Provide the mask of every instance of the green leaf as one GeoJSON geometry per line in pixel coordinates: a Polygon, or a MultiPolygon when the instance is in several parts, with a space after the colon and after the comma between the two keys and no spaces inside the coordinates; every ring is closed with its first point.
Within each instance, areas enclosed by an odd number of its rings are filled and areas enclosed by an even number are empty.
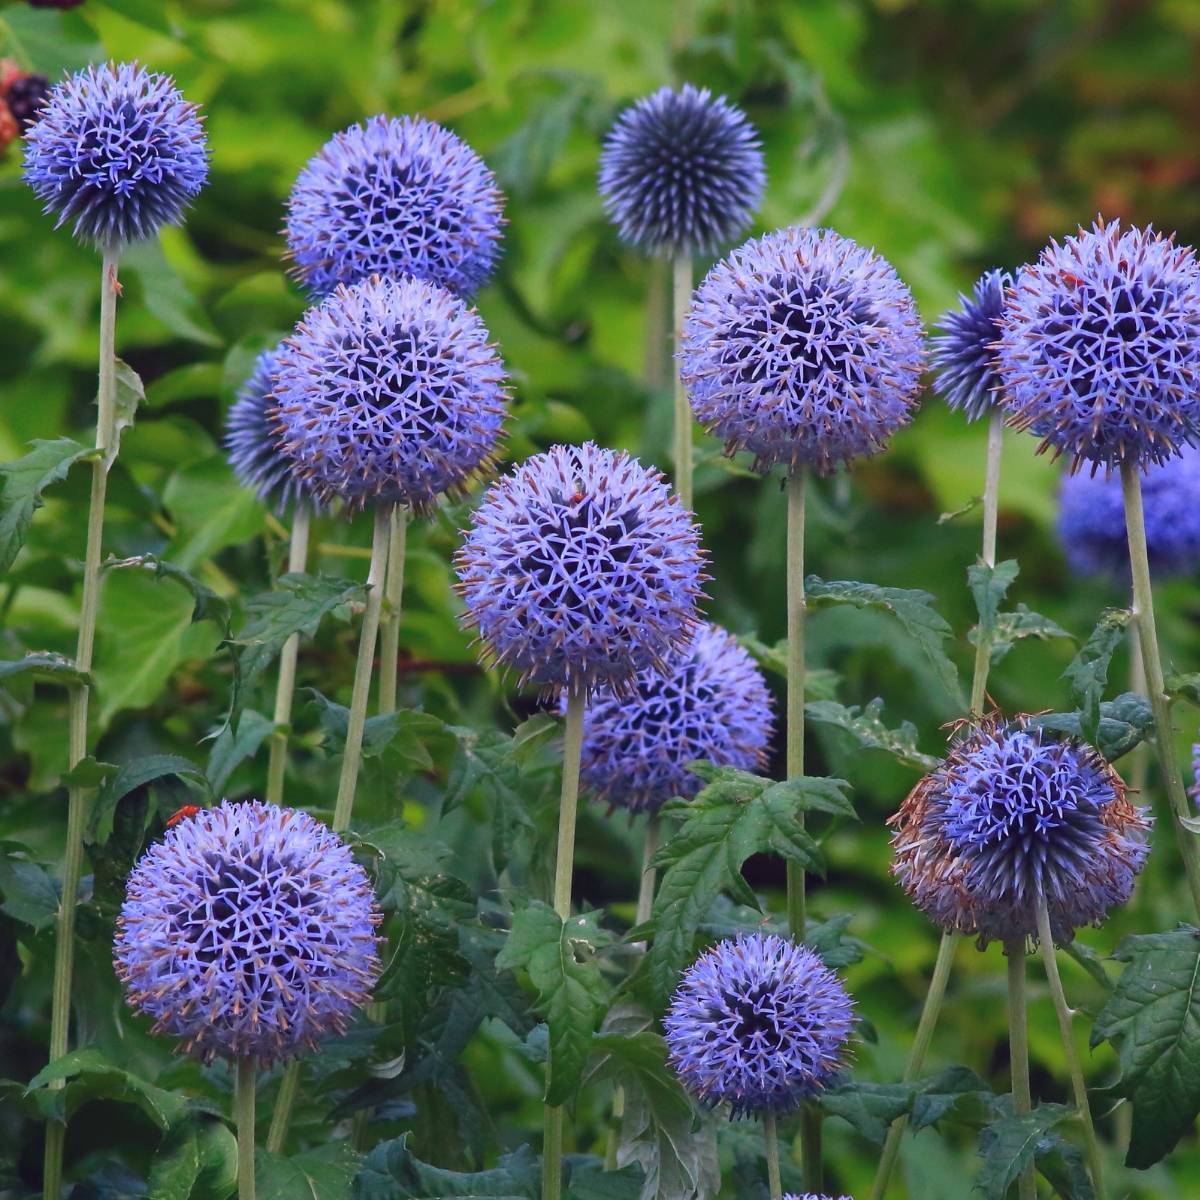
{"type": "Polygon", "coordinates": [[[236,727],[231,723],[225,724],[212,745],[206,769],[211,789],[215,793],[222,793],[229,779],[240,764],[255,755],[262,744],[272,733],[274,726],[268,718],[254,710],[246,709],[240,713],[236,727]]]}
{"type": "Polygon", "coordinates": [[[4,897],[0,907],[10,917],[37,930],[45,929],[55,921],[59,909],[60,895],[57,883],[47,871],[25,858],[6,852],[0,858],[0,893],[4,897]]]}
{"type": "Polygon", "coordinates": [[[149,239],[128,245],[123,250],[122,265],[131,268],[141,284],[145,308],[176,336],[207,346],[220,346],[222,339],[205,312],[179,275],[168,262],[158,239],[149,239]]]}
{"type": "Polygon", "coordinates": [[[1003,1116],[986,1126],[980,1136],[980,1151],[983,1163],[975,1184],[988,1200],[1003,1200],[1021,1172],[1038,1158],[1056,1148],[1057,1139],[1050,1136],[1055,1127],[1074,1115],[1074,1109],[1062,1104],[1041,1104],[1028,1114],[1003,1116]]]}
{"type": "Polygon", "coordinates": [[[1019,566],[1016,560],[1007,560],[992,566],[979,559],[968,568],[968,585],[974,599],[979,619],[979,630],[990,634],[994,628],[1001,603],[1005,598],[1009,587],[1019,574],[1019,566]]]}
{"type": "Polygon", "coordinates": [[[185,588],[193,597],[192,621],[212,620],[221,629],[223,636],[228,636],[231,622],[231,607],[229,602],[195,577],[191,572],[174,563],[148,554],[122,559],[110,559],[103,564],[107,570],[144,569],[156,580],[167,578],[185,588]]]}
{"type": "Polygon", "coordinates": [[[57,439],[33,441],[31,452],[13,462],[0,465],[0,571],[8,571],[25,541],[34,513],[44,504],[43,493],[50,485],[66,478],[71,466],[83,460],[96,458],[100,452],[66,437],[57,439]]]}
{"type": "Polygon", "coordinates": [[[995,1098],[987,1082],[972,1070],[961,1066],[952,1066],[926,1079],[917,1082],[911,1110],[911,1127],[916,1131],[933,1126],[967,1102],[973,1101],[981,1105],[990,1104],[995,1098]]]}
{"type": "Polygon", "coordinates": [[[820,1108],[830,1116],[837,1116],[848,1122],[861,1136],[878,1145],[882,1145],[889,1127],[894,1120],[910,1111],[915,1093],[915,1085],[901,1082],[884,1084],[853,1080],[831,1087],[819,1095],[820,1108]]]}
{"type": "Polygon", "coordinates": [[[205,798],[211,798],[211,793],[207,778],[199,766],[180,756],[165,754],[156,754],[142,757],[121,765],[115,774],[104,783],[91,809],[85,840],[89,845],[106,843],[112,834],[114,813],[119,802],[132,791],[156,780],[168,777],[178,777],[193,786],[205,798]]]}
{"type": "Polygon", "coordinates": [[[837,970],[862,961],[864,954],[864,944],[858,939],[845,933],[856,914],[844,913],[833,916],[822,922],[810,922],[807,926],[803,940],[804,944],[814,950],[826,966],[837,970]]]}
{"type": "Polygon", "coordinates": [[[891,755],[904,765],[926,772],[937,766],[939,759],[920,752],[917,742],[918,734],[915,726],[906,720],[896,729],[888,728],[881,718],[883,703],[882,698],[875,698],[863,708],[843,705],[835,701],[817,701],[806,704],[805,713],[808,720],[842,729],[851,736],[860,748],[881,750],[891,755]]]}
{"type": "Polygon", "coordinates": [[[639,1200],[643,1193],[644,1173],[640,1165],[635,1164],[607,1170],[602,1160],[591,1158],[582,1161],[577,1157],[568,1160],[570,1174],[565,1194],[567,1200],[639,1200]]]}
{"type": "MultiPolygon", "coordinates": [[[[738,636],[738,642],[765,669],[785,679],[787,674],[787,642],[785,638],[770,647],[752,634],[738,636]]],[[[805,689],[808,698],[815,701],[836,699],[840,677],[837,673],[826,668],[807,668],[805,678],[805,689]]]]}
{"type": "Polygon", "coordinates": [[[354,1200],[449,1200],[456,1197],[481,1200],[535,1200],[540,1193],[541,1175],[539,1163],[527,1146],[501,1157],[495,1167],[477,1172],[459,1172],[433,1166],[416,1158],[407,1147],[407,1134],[378,1144],[366,1158],[355,1182],[354,1200]]]}
{"type": "Polygon", "coordinates": [[[352,1187],[361,1162],[357,1152],[346,1142],[335,1141],[297,1155],[286,1157],[258,1149],[255,1156],[255,1183],[257,1200],[350,1200],[352,1187]]]}
{"type": "Polygon", "coordinates": [[[1200,673],[1191,673],[1171,672],[1164,679],[1164,691],[1173,699],[1182,699],[1200,707],[1200,673]]]}
{"type": "Polygon", "coordinates": [[[189,1200],[201,1170],[201,1154],[197,1126],[187,1121],[175,1128],[162,1143],[156,1152],[147,1177],[147,1200],[189,1200]]]}
{"type": "Polygon", "coordinates": [[[1015,610],[998,614],[991,635],[990,661],[992,665],[1000,661],[1012,648],[1017,641],[1030,638],[1041,640],[1060,638],[1073,639],[1073,635],[1049,618],[1030,610],[1023,604],[1018,604],[1015,610]]]}
{"type": "MultiPolygon", "coordinates": [[[[426,745],[428,741],[448,738],[449,731],[442,721],[434,715],[415,709],[400,709],[393,712],[368,718],[364,726],[363,753],[365,758],[382,757],[386,767],[395,770],[402,768],[408,771],[431,770],[435,765],[426,745]]],[[[304,688],[304,692],[318,709],[320,722],[326,743],[336,752],[340,751],[345,742],[349,719],[349,709],[330,700],[314,688],[304,688]]]]}
{"type": "Polygon", "coordinates": [[[145,401],[144,387],[138,374],[124,361],[117,359],[115,370],[115,386],[112,434],[105,455],[105,468],[110,469],[118,455],[122,433],[133,425],[138,407],[145,401]]]}
{"type": "Polygon", "coordinates": [[[1079,709],[1081,736],[1093,744],[1097,744],[1099,735],[1100,703],[1107,684],[1107,676],[1113,654],[1124,638],[1126,628],[1134,618],[1131,610],[1107,609],[1101,616],[1095,628],[1062,675],[1070,684],[1072,699],[1079,709]]]}
{"type": "MultiPolygon", "coordinates": [[[[1093,743],[1107,761],[1115,761],[1153,735],[1153,713],[1148,700],[1138,693],[1130,692],[1100,703],[1097,730],[1093,743]]],[[[1049,729],[1069,736],[1083,737],[1082,713],[1078,712],[1039,714],[1029,718],[1029,725],[1049,729]]]]}
{"type": "Polygon", "coordinates": [[[48,680],[66,685],[87,684],[90,679],[88,674],[77,669],[73,660],[64,655],[53,652],[41,651],[27,653],[22,659],[0,661],[0,680],[24,674],[36,679],[48,680]]]}
{"type": "Polygon", "coordinates": [[[191,569],[225,547],[244,543],[260,533],[265,523],[265,511],[253,493],[239,487],[224,456],[214,455],[185,465],[172,475],[164,490],[163,499],[175,522],[175,531],[168,554],[169,558],[185,569],[191,569]]]}
{"type": "Polygon", "coordinates": [[[1126,1161],[1129,1166],[1142,1170],[1161,1160],[1192,1126],[1200,1109],[1200,930],[1186,926],[1169,932],[1128,937],[1119,946],[1113,957],[1127,964],[1094,1024],[1091,1043],[1110,1041],[1119,1049],[1120,1077],[1114,1088],[1133,1103],[1132,1135],[1126,1161]]]}

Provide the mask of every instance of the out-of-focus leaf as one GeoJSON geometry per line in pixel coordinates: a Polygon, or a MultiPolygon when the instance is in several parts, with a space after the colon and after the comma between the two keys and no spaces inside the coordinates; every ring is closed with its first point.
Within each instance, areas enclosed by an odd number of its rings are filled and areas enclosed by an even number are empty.
{"type": "Polygon", "coordinates": [[[224,547],[242,543],[259,534],[265,522],[265,511],[253,493],[237,486],[231,470],[223,455],[214,455],[185,465],[172,475],[164,491],[163,498],[176,526],[167,557],[182,567],[189,570],[224,547]]]}
{"type": "Polygon", "coordinates": [[[158,240],[148,239],[126,247],[122,256],[122,266],[130,268],[141,284],[145,306],[149,312],[178,337],[207,346],[220,346],[222,339],[205,312],[176,271],[169,264],[158,240]]]}
{"type": "Polygon", "coordinates": [[[89,675],[79,670],[70,658],[54,652],[28,652],[22,659],[0,661],[0,680],[23,675],[66,685],[85,684],[89,681],[89,675]]]}
{"type": "Polygon", "coordinates": [[[539,1163],[527,1146],[501,1157],[495,1167],[477,1172],[459,1172],[433,1166],[416,1158],[408,1148],[406,1135],[377,1145],[366,1158],[354,1185],[354,1200],[448,1200],[458,1197],[482,1200],[536,1200],[540,1190],[541,1174],[539,1163]]]}
{"type": "Polygon", "coordinates": [[[59,906],[59,889],[53,877],[41,867],[16,853],[0,852],[0,893],[3,897],[0,908],[12,918],[37,930],[48,927],[56,918],[59,906]]]}
{"type": "Polygon", "coordinates": [[[169,579],[183,587],[192,595],[194,602],[192,621],[211,620],[219,627],[224,635],[228,636],[231,618],[231,607],[228,601],[199,580],[194,574],[175,563],[147,554],[123,559],[110,559],[103,565],[110,570],[143,569],[157,579],[169,579]]]}
{"type": "Polygon", "coordinates": [[[1023,1169],[1057,1147],[1058,1140],[1052,1133],[1055,1127],[1073,1115],[1073,1109],[1062,1104],[1041,1104],[1029,1113],[1020,1115],[1010,1114],[1002,1116],[985,1127],[980,1136],[980,1151],[983,1163],[975,1184],[987,1200],[1005,1200],[1009,1189],[1023,1169]]]}
{"type": "Polygon", "coordinates": [[[257,1200],[350,1200],[352,1187],[361,1162],[359,1154],[345,1141],[333,1141],[300,1154],[287,1157],[258,1149],[255,1158],[255,1183],[257,1200]]]}
{"type": "Polygon", "coordinates": [[[0,571],[8,571],[24,543],[34,514],[44,504],[43,493],[51,484],[64,480],[74,463],[98,457],[99,452],[70,438],[34,441],[32,450],[20,459],[0,466],[0,571]]]}
{"type": "Polygon", "coordinates": [[[213,742],[206,770],[211,788],[214,793],[220,794],[233,773],[242,762],[254,756],[262,744],[272,734],[273,724],[268,718],[254,710],[243,709],[235,727],[232,723],[227,723],[213,742]]]}

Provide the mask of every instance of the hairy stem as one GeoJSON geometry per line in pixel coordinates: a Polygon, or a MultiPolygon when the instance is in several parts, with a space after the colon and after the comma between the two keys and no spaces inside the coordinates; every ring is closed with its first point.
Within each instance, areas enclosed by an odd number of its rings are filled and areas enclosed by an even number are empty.
{"type": "MultiPolygon", "coordinates": [[[[1005,951],[1007,957],[1008,1007],[1011,1082],[1014,1112],[1018,1115],[1028,1114],[1032,1109],[1028,1047],[1025,952],[1024,939],[1019,938],[1006,940],[1005,951]]],[[[1036,1200],[1036,1176],[1032,1163],[1020,1173],[1018,1184],[1019,1200],[1036,1200]]]]}
{"type": "Polygon", "coordinates": [[[398,652],[406,552],[406,539],[409,517],[408,510],[396,506],[392,512],[381,630],[378,710],[382,715],[394,712],[396,707],[398,652]]]}
{"type": "Polygon", "coordinates": [[[768,1177],[769,1193],[771,1200],[782,1200],[782,1187],[776,1118],[774,1112],[766,1111],[762,1117],[762,1121],[768,1177]]]}
{"type": "Polygon", "coordinates": [[[237,1059],[235,1094],[235,1122],[237,1134],[238,1188],[238,1200],[255,1200],[255,1101],[257,1060],[252,1056],[237,1059]]]}
{"type": "MultiPolygon", "coordinates": [[[[674,428],[673,457],[675,476],[675,489],[684,507],[690,511],[693,507],[692,464],[692,415],[685,386],[682,380],[679,362],[673,364],[674,382],[674,428]]],[[[683,324],[690,304],[693,276],[691,256],[685,252],[680,252],[673,261],[673,283],[674,331],[676,350],[681,345],[683,324]]]]}
{"type": "MultiPolygon", "coordinates": [[[[804,573],[805,511],[806,471],[798,467],[787,476],[787,533],[786,556],[787,598],[787,690],[786,713],[786,771],[788,779],[801,778],[804,772],[805,668],[805,631],[806,605],[804,573]]],[[[797,942],[804,938],[806,924],[805,876],[802,868],[790,860],[787,864],[787,910],[789,930],[797,942]]]]}

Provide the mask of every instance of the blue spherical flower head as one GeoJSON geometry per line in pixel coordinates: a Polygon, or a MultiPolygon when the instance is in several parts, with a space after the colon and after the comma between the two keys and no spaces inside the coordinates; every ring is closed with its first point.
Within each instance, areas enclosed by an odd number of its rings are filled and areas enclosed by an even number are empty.
{"type": "MultiPolygon", "coordinates": [[[[1082,473],[1068,474],[1060,483],[1058,533],[1071,571],[1086,577],[1105,576],[1126,583],[1130,572],[1123,497],[1119,478],[1082,473]]],[[[1200,568],[1200,450],[1185,446],[1178,457],[1147,468],[1142,481],[1143,504],[1148,556],[1155,577],[1186,575],[1200,568]]]]}
{"type": "Polygon", "coordinates": [[[603,687],[593,696],[585,714],[581,769],[582,780],[599,799],[632,812],[655,811],[673,797],[692,798],[702,782],[686,768],[697,760],[753,771],[764,765],[772,726],[771,698],[763,676],[751,657],[728,632],[713,625],[702,624],[685,650],[669,655],[662,670],[651,668],[638,673],[626,695],[603,687]]]}
{"type": "Polygon", "coordinates": [[[607,135],[600,159],[599,188],[606,211],[624,240],[651,253],[711,253],[746,230],[766,186],[763,156],[757,134],[743,113],[723,98],[686,83],[678,92],[666,86],[625,110],[607,135]]]}
{"type": "Polygon", "coordinates": [[[697,620],[696,603],[704,576],[698,528],[656,471],[646,469],[628,455],[591,444],[556,447],[531,458],[489,490],[456,557],[458,589],[466,604],[465,622],[476,627],[489,659],[546,688],[590,691],[603,683],[625,693],[639,671],[662,666],[671,653],[689,644],[697,620]]]}
{"type": "Polygon", "coordinates": [[[1069,457],[1074,468],[1085,462],[1111,470],[1126,461],[1141,465],[1167,460],[1196,439],[1200,417],[1200,270],[1192,250],[1148,229],[1098,222],[1091,230],[1049,245],[1034,264],[1022,270],[1005,306],[998,355],[1001,400],[1013,425],[1042,437],[1041,447],[1069,457]]]}
{"type": "Polygon", "coordinates": [[[366,1001],[380,970],[375,929],[380,917],[368,878],[335,833],[305,813],[256,802],[225,803],[179,822],[142,857],[129,878],[114,945],[115,966],[132,1007],[155,1019],[155,1031],[181,1038],[183,1050],[203,1058],[255,1056],[267,1062],[293,1057],[312,1047],[323,1035],[339,1032],[366,1001]]]}
{"type": "Polygon", "coordinates": [[[77,238],[107,249],[154,236],[164,226],[177,223],[207,180],[209,154],[196,106],[186,102],[169,77],[149,72],[134,64],[109,64],[85,69],[56,86],[26,136],[24,178],[60,226],[70,223],[77,238]]]}
{"type": "Polygon", "coordinates": [[[277,442],[313,492],[324,501],[340,498],[353,508],[369,503],[398,503],[419,512],[431,508],[442,493],[460,493],[491,464],[500,437],[508,392],[504,368],[479,315],[443,288],[414,278],[375,278],[337,291],[305,315],[293,336],[285,340],[278,355],[274,392],[277,442]]]}
{"type": "Polygon", "coordinates": [[[832,231],[792,227],[748,242],[712,269],[696,293],[683,327],[679,367],[698,421],[725,441],[727,452],[750,449],[760,471],[780,463],[793,470],[807,465],[825,474],[842,463],[879,452],[895,431],[909,421],[917,402],[924,362],[923,331],[911,293],[885,260],[832,231]]]}
{"type": "Polygon", "coordinates": [[[819,1195],[812,1193],[806,1193],[801,1195],[786,1193],[782,1196],[782,1200],[853,1200],[853,1198],[845,1195],[836,1198],[828,1195],[819,1195]]]}
{"type": "Polygon", "coordinates": [[[1000,335],[1000,322],[1006,290],[1012,286],[1013,278],[1009,272],[997,269],[986,272],[975,284],[970,297],[959,295],[959,308],[945,313],[933,341],[932,364],[936,374],[938,390],[950,408],[962,412],[969,422],[979,419],[994,407],[998,382],[995,367],[996,345],[1000,335]]]}
{"type": "Polygon", "coordinates": [[[324,296],[340,284],[350,285],[374,275],[409,275],[435,283],[463,296],[471,296],[491,275],[498,253],[502,224],[502,197],[492,173],[471,147],[440,125],[419,117],[390,118],[380,115],[335,135],[300,173],[289,199],[286,234],[296,274],[313,296],[324,296]]]}
{"type": "Polygon", "coordinates": [[[945,931],[978,935],[981,942],[1037,937],[1037,908],[1045,900],[1056,943],[1071,941],[1077,926],[1100,923],[1111,908],[1126,901],[1145,860],[1148,815],[1128,802],[1123,780],[1094,748],[1078,740],[1058,737],[1019,718],[1009,722],[991,718],[961,734],[943,764],[919,782],[894,818],[894,871],[914,903],[945,931]]]}
{"type": "Polygon", "coordinates": [[[685,973],[663,1021],[670,1062],[687,1091],[708,1106],[729,1105],[732,1115],[788,1112],[824,1088],[842,1067],[854,1018],[853,1004],[840,980],[810,949],[779,936],[751,933],[722,941],[702,955],[685,973]]]}

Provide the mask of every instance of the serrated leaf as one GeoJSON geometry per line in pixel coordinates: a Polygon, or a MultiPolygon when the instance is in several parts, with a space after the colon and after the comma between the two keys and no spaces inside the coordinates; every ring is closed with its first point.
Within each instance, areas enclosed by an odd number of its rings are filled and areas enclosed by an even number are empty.
{"type": "Polygon", "coordinates": [[[994,629],[1000,605],[1006,597],[1007,591],[1019,574],[1019,566],[1016,560],[1006,560],[992,566],[979,559],[968,568],[968,585],[974,599],[979,619],[979,629],[988,633],[994,629]]]}
{"type": "Polygon", "coordinates": [[[858,939],[845,933],[855,916],[851,913],[837,914],[821,922],[809,922],[802,942],[815,952],[826,966],[835,969],[840,969],[862,961],[864,954],[864,944],[858,939]]]}
{"type": "Polygon", "coordinates": [[[998,663],[1012,648],[1017,641],[1032,638],[1047,640],[1054,638],[1074,639],[1072,635],[1051,619],[1029,609],[1023,604],[1018,604],[1015,610],[998,613],[991,635],[990,660],[992,665],[998,663]]]}
{"type": "Polygon", "coordinates": [[[73,465],[81,461],[98,457],[99,451],[66,437],[57,439],[33,441],[31,452],[13,462],[0,465],[0,572],[7,571],[25,542],[34,513],[44,504],[43,494],[49,486],[64,479],[73,465]]]}
{"type": "Polygon", "coordinates": [[[137,409],[145,400],[144,387],[138,374],[126,363],[118,357],[115,370],[115,387],[112,432],[105,455],[105,469],[109,470],[118,456],[121,438],[124,431],[133,425],[137,409]]]}
{"type": "Polygon", "coordinates": [[[37,930],[43,929],[54,923],[58,912],[60,896],[57,883],[49,873],[35,863],[11,853],[0,854],[0,909],[12,918],[37,930]]]}
{"type": "MultiPolygon", "coordinates": [[[[362,750],[364,758],[383,757],[385,764],[393,769],[403,768],[409,771],[433,769],[434,762],[427,748],[427,742],[449,736],[449,731],[442,721],[434,715],[415,709],[399,709],[393,712],[368,718],[364,727],[362,750]]],[[[304,690],[318,709],[320,723],[327,743],[339,753],[345,742],[349,719],[349,710],[324,696],[313,687],[304,690]]]]}
{"type": "Polygon", "coordinates": [[[932,1076],[917,1082],[912,1104],[910,1125],[914,1131],[933,1126],[967,1101],[975,1101],[984,1106],[993,1100],[993,1094],[987,1082],[975,1072],[963,1066],[952,1066],[932,1076]]]}
{"type": "Polygon", "coordinates": [[[350,1200],[352,1189],[361,1161],[357,1152],[345,1142],[334,1141],[297,1155],[286,1157],[258,1149],[255,1156],[255,1183],[257,1200],[350,1200]]]}
{"type": "Polygon", "coordinates": [[[123,559],[110,559],[103,565],[110,570],[141,569],[147,571],[156,579],[170,579],[185,588],[193,597],[192,622],[211,620],[217,624],[225,637],[229,636],[231,617],[231,608],[229,602],[199,580],[189,571],[175,563],[147,554],[123,559]]]}
{"type": "Polygon", "coordinates": [[[827,1115],[841,1117],[866,1139],[881,1146],[892,1122],[910,1110],[915,1092],[915,1085],[901,1082],[883,1084],[852,1080],[831,1087],[819,1095],[818,1102],[827,1115]]]}
{"type": "Polygon", "coordinates": [[[221,793],[232,774],[241,763],[254,756],[262,744],[272,733],[274,726],[268,718],[255,710],[243,709],[238,717],[236,728],[229,721],[225,724],[212,744],[206,769],[211,789],[216,793],[221,793]]]}
{"type": "Polygon", "coordinates": [[[1182,699],[1200,707],[1200,673],[1170,672],[1164,679],[1164,691],[1173,699],[1182,699]]]}
{"type": "MultiPolygon", "coordinates": [[[[1107,761],[1115,761],[1153,735],[1154,717],[1149,701],[1137,692],[1124,693],[1110,701],[1102,701],[1099,706],[1099,718],[1093,743],[1107,761]]],[[[1078,712],[1039,714],[1029,718],[1029,725],[1045,728],[1070,736],[1083,737],[1082,713],[1078,712]]]]}
{"type": "Polygon", "coordinates": [[[448,1200],[453,1197],[474,1198],[481,1200],[535,1200],[540,1193],[541,1173],[539,1163],[526,1145],[512,1153],[502,1156],[495,1167],[477,1172],[459,1172],[433,1166],[420,1160],[407,1148],[407,1134],[398,1138],[378,1144],[366,1158],[354,1184],[354,1200],[448,1200]]]}
{"type": "MultiPolygon", "coordinates": [[[[752,634],[738,636],[737,641],[764,668],[784,679],[787,675],[787,639],[768,645],[752,634]]],[[[826,668],[807,668],[805,675],[805,688],[807,696],[813,700],[835,700],[841,678],[836,672],[826,668]]]]}
{"type": "Polygon", "coordinates": [[[817,701],[806,704],[805,713],[808,720],[842,729],[852,737],[861,748],[881,750],[891,755],[903,764],[924,772],[931,770],[940,762],[937,758],[922,753],[917,744],[918,733],[915,726],[904,720],[897,729],[890,729],[882,720],[883,700],[877,697],[864,707],[842,705],[834,701],[817,701]]]}
{"type": "Polygon", "coordinates": [[[32,678],[53,681],[69,686],[89,683],[89,674],[79,671],[73,660],[64,655],[46,651],[28,652],[22,659],[0,661],[0,680],[26,674],[32,678]]]}
{"type": "Polygon", "coordinates": [[[1081,737],[1093,744],[1097,744],[1099,733],[1100,703],[1107,685],[1107,676],[1113,654],[1125,636],[1125,630],[1133,619],[1133,612],[1122,609],[1109,609],[1102,614],[1095,628],[1063,674],[1070,686],[1072,699],[1079,709],[1081,737]]]}
{"type": "Polygon", "coordinates": [[[1074,1109],[1062,1104],[1041,1104],[1030,1113],[1005,1115],[985,1126],[980,1136],[980,1151],[983,1163],[976,1180],[976,1188],[982,1192],[987,1200],[1004,1200],[1011,1186],[1026,1167],[1034,1164],[1037,1158],[1055,1148],[1058,1140],[1050,1136],[1055,1127],[1073,1115],[1074,1109]]]}
{"type": "Polygon", "coordinates": [[[85,839],[88,844],[104,844],[112,834],[114,813],[119,802],[132,791],[156,780],[171,776],[180,778],[194,787],[205,799],[211,796],[208,780],[199,766],[178,755],[156,754],[142,757],[120,765],[118,770],[105,781],[92,806],[85,839]]]}

